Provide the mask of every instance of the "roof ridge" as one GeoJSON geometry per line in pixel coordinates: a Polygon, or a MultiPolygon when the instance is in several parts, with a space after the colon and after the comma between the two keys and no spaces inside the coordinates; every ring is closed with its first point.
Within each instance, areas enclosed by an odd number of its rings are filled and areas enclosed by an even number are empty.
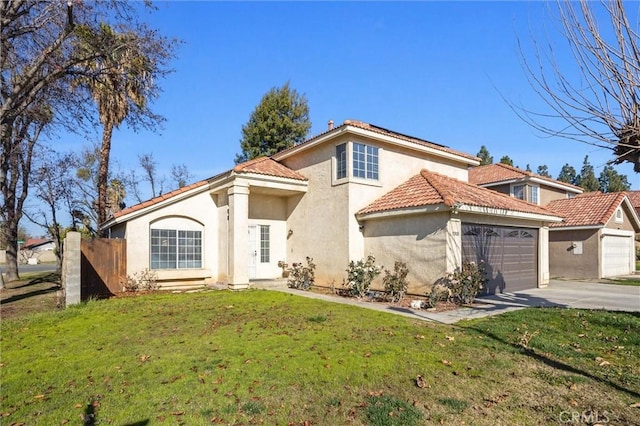
{"type": "Polygon", "coordinates": [[[257,157],[243,162],[238,164],[233,167],[233,171],[237,173],[241,172],[243,169],[249,166],[263,161],[271,158],[272,157],[262,155],[262,156],[257,157]]]}
{"type": "MultiPolygon", "coordinates": [[[[434,189],[440,196],[443,200],[444,204],[449,207],[453,207],[455,203],[455,199],[453,195],[449,190],[443,189],[439,182],[435,181],[437,180],[432,177],[437,176],[447,177],[438,173],[428,171],[427,169],[422,169],[420,174],[434,189]]],[[[459,181],[461,183],[465,182],[459,181]]]]}

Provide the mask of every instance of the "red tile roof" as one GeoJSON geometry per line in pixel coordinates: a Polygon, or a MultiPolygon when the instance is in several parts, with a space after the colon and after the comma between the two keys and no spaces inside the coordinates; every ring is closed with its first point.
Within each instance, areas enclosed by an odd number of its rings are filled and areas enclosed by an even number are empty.
{"type": "Polygon", "coordinates": [[[625,192],[611,193],[607,193],[593,192],[576,197],[567,199],[556,200],[549,203],[547,208],[566,218],[562,223],[551,224],[550,227],[591,226],[605,225],[610,219],[618,206],[622,203],[625,198],[625,192]]]}
{"type": "Polygon", "coordinates": [[[306,177],[283,165],[268,157],[259,157],[237,165],[232,169],[236,173],[253,173],[271,176],[288,178],[298,180],[308,180],[306,177]]]}
{"type": "Polygon", "coordinates": [[[634,208],[640,208],[640,191],[627,191],[626,194],[634,208]]]}
{"type": "Polygon", "coordinates": [[[269,157],[260,157],[239,164],[229,171],[217,175],[211,178],[194,183],[167,193],[130,207],[114,214],[114,219],[148,207],[196,188],[206,185],[216,179],[232,171],[236,173],[254,173],[264,175],[287,178],[298,180],[307,180],[307,178],[279,163],[269,157]]]}
{"type": "Polygon", "coordinates": [[[469,182],[478,185],[485,185],[520,179],[531,178],[537,178],[548,182],[562,185],[580,192],[582,192],[582,188],[571,184],[540,175],[501,163],[498,163],[471,168],[469,171],[469,182]]]}
{"type": "Polygon", "coordinates": [[[282,151],[276,154],[276,158],[281,154],[298,148],[312,142],[316,139],[329,133],[337,131],[339,129],[349,126],[355,127],[383,135],[395,138],[422,146],[428,147],[436,150],[455,155],[471,160],[481,161],[478,157],[459,151],[451,149],[446,146],[435,143],[422,139],[393,131],[371,124],[356,120],[345,120],[342,125],[336,127],[316,135],[302,143],[282,151]]]}
{"type": "Polygon", "coordinates": [[[458,203],[469,206],[503,209],[518,212],[551,216],[558,216],[547,209],[509,196],[436,173],[422,169],[421,173],[411,178],[406,182],[389,192],[358,212],[358,214],[364,214],[408,208],[442,204],[451,207],[458,203]]]}
{"type": "Polygon", "coordinates": [[[25,241],[21,246],[22,249],[26,249],[30,248],[53,242],[53,240],[49,238],[30,238],[25,241]]]}
{"type": "Polygon", "coordinates": [[[156,204],[160,202],[176,196],[191,190],[208,184],[209,180],[203,180],[198,182],[188,185],[167,193],[143,202],[124,209],[114,214],[113,217],[116,218],[123,216],[156,204]]]}

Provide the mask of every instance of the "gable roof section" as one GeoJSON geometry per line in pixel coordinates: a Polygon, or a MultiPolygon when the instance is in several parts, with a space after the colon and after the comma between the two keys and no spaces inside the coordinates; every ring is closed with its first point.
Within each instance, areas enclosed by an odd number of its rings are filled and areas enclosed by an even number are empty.
{"type": "Polygon", "coordinates": [[[236,173],[254,173],[263,175],[293,179],[298,180],[308,180],[306,177],[287,167],[269,157],[257,157],[259,158],[252,159],[237,165],[232,170],[236,173]]]}
{"type": "Polygon", "coordinates": [[[627,191],[626,194],[633,207],[637,209],[640,209],[640,191],[627,191]]]}
{"type": "Polygon", "coordinates": [[[450,158],[456,158],[469,164],[477,165],[480,160],[478,157],[459,151],[449,148],[445,146],[422,139],[386,129],[382,127],[356,120],[345,120],[341,125],[319,134],[299,144],[279,152],[273,156],[274,159],[279,160],[316,145],[329,138],[347,131],[363,133],[367,133],[371,137],[381,137],[390,138],[395,141],[408,142],[409,145],[413,145],[417,148],[426,148],[434,152],[439,152],[442,156],[446,156],[450,158]]]}
{"type": "Polygon", "coordinates": [[[552,201],[547,206],[547,208],[566,218],[562,223],[555,223],[550,225],[550,228],[577,227],[601,227],[607,224],[619,206],[626,201],[628,204],[631,216],[634,218],[634,228],[638,229],[638,218],[632,206],[624,192],[610,193],[592,192],[577,197],[552,201]]]}
{"type": "Polygon", "coordinates": [[[583,193],[583,188],[551,178],[520,169],[503,163],[492,164],[476,167],[469,170],[469,182],[476,185],[483,186],[490,186],[513,181],[530,179],[542,181],[552,186],[565,188],[576,193],[583,193]]]}
{"type": "Polygon", "coordinates": [[[404,183],[381,197],[357,213],[359,215],[364,215],[381,212],[419,207],[435,206],[443,204],[448,207],[453,207],[457,205],[506,210],[514,212],[551,217],[555,220],[559,220],[556,214],[545,208],[484,188],[423,169],[420,174],[414,176],[404,183]]]}
{"type": "Polygon", "coordinates": [[[248,173],[306,181],[307,178],[279,163],[269,157],[260,157],[238,164],[232,169],[212,177],[175,190],[122,210],[114,214],[112,218],[116,219],[126,215],[158,204],[165,201],[186,193],[197,188],[203,187],[222,177],[233,174],[250,174],[248,173]]]}

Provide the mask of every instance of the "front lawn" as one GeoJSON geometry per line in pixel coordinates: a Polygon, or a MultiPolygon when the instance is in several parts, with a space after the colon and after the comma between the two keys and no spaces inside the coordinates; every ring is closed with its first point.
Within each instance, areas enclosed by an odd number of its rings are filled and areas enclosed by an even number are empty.
{"type": "Polygon", "coordinates": [[[632,406],[640,401],[640,313],[545,309],[530,309],[449,326],[417,321],[399,316],[270,291],[213,291],[191,294],[156,294],[91,302],[61,311],[2,321],[0,418],[2,424],[146,424],[291,424],[295,425],[384,424],[557,424],[576,415],[616,424],[639,425],[640,409],[632,406]]]}

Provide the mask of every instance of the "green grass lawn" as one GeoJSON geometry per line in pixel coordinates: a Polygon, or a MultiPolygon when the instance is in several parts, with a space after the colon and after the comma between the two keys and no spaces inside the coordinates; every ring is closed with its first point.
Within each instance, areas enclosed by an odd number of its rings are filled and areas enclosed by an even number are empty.
{"type": "Polygon", "coordinates": [[[640,313],[547,309],[529,309],[451,326],[418,321],[390,314],[270,291],[211,291],[192,294],[156,294],[91,302],[65,310],[2,321],[0,423],[4,425],[33,424],[97,424],[128,425],[166,424],[373,425],[450,424],[557,424],[578,414],[613,424],[640,425],[640,409],[631,405],[640,402],[640,313]],[[424,378],[424,388],[415,385],[418,374],[424,378]]]}

